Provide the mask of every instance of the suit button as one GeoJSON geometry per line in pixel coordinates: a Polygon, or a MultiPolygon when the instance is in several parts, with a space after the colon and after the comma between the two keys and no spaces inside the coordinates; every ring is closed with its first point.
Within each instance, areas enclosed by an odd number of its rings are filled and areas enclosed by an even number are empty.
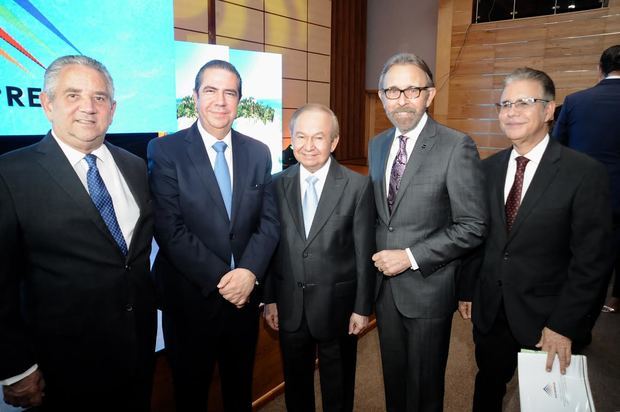
{"type": "Polygon", "coordinates": [[[509,257],[509,253],[507,252],[505,252],[503,258],[503,260],[507,261],[509,257]]]}
{"type": "Polygon", "coordinates": [[[304,286],[304,283],[300,282],[297,282],[297,286],[301,288],[304,288],[305,284],[304,286]]]}
{"type": "Polygon", "coordinates": [[[124,269],[127,271],[131,271],[132,269],[130,265],[125,265],[124,269]]]}
{"type": "Polygon", "coordinates": [[[125,307],[125,310],[128,312],[132,312],[133,310],[133,306],[131,304],[127,304],[125,307]]]}
{"type": "Polygon", "coordinates": [[[388,231],[391,232],[395,231],[394,230],[394,228],[390,226],[389,228],[388,226],[388,231]]]}
{"type": "Polygon", "coordinates": [[[303,255],[304,258],[307,258],[308,256],[308,252],[304,252],[303,255]]]}

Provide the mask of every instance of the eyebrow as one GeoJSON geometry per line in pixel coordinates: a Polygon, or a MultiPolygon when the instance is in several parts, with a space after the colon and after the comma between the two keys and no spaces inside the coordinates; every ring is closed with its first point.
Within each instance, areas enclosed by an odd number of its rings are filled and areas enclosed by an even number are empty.
{"type": "MultiPolygon", "coordinates": [[[[68,88],[63,91],[64,94],[71,93],[80,93],[84,91],[82,89],[72,88],[68,88]]],[[[110,96],[108,92],[102,91],[97,91],[93,93],[98,96],[103,96],[108,97],[110,96]]]]}
{"type": "Polygon", "coordinates": [[[233,92],[237,93],[238,92],[237,89],[232,89],[228,88],[224,89],[220,89],[214,86],[206,85],[200,89],[203,91],[204,91],[208,89],[217,90],[222,90],[226,92],[233,92]]]}

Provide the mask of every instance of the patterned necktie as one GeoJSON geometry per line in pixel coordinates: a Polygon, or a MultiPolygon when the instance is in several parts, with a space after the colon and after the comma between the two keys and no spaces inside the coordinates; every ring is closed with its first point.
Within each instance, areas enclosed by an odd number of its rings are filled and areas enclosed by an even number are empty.
{"type": "Polygon", "coordinates": [[[97,167],[96,162],[97,157],[92,154],[88,154],[84,158],[89,167],[87,174],[87,185],[90,196],[93,202],[121,251],[123,255],[127,255],[128,249],[117,219],[111,197],[102,179],[97,167]]]}
{"type": "Polygon", "coordinates": [[[318,178],[314,176],[310,175],[305,179],[307,183],[307,187],[304,196],[302,204],[304,218],[304,222],[306,238],[308,237],[312,223],[318,204],[318,198],[315,186],[315,184],[318,180],[318,178]]]}
{"type": "Polygon", "coordinates": [[[231,217],[231,213],[232,193],[230,173],[224,153],[227,148],[227,144],[222,141],[218,141],[212,146],[217,153],[215,161],[214,170],[215,174],[220,190],[229,218],[231,217]]]}
{"type": "Polygon", "coordinates": [[[387,200],[389,212],[392,213],[392,209],[400,186],[401,180],[405,170],[407,162],[407,156],[406,145],[408,137],[403,135],[400,135],[399,150],[394,160],[390,174],[389,189],[387,200]]]}
{"type": "Polygon", "coordinates": [[[526,166],[529,161],[526,157],[519,156],[516,157],[517,165],[514,181],[507,198],[505,205],[506,222],[508,233],[512,229],[521,201],[521,197],[524,178],[524,174],[526,166]]]}

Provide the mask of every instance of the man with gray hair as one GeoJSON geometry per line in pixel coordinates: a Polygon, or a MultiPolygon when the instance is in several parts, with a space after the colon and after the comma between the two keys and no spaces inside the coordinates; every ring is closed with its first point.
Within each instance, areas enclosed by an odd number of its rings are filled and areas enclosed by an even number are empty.
{"type": "Polygon", "coordinates": [[[107,70],[100,62],[85,56],[64,56],[53,61],[46,70],[41,105],[53,128],[40,142],[0,157],[0,292],[0,378],[6,403],[23,407],[41,406],[44,411],[102,410],[149,411],[156,326],[155,287],[150,279],[149,260],[152,233],[152,216],[145,161],[104,141],[116,107],[112,80],[107,70]]]}
{"type": "Polygon", "coordinates": [[[511,379],[517,366],[517,354],[521,348],[540,349],[547,353],[546,368],[549,372],[557,354],[561,373],[565,373],[571,354],[581,348],[592,324],[591,313],[610,267],[611,211],[607,174],[603,165],[589,157],[567,148],[550,139],[548,133],[555,107],[555,88],[552,80],[544,72],[529,68],[519,68],[506,77],[500,100],[497,104],[499,125],[513,146],[484,160],[483,166],[487,181],[485,199],[489,204],[490,227],[488,240],[462,268],[458,310],[465,319],[472,318],[476,360],[479,370],[476,377],[473,411],[501,411],[507,382],[511,379]]]}
{"type": "Polygon", "coordinates": [[[370,142],[369,163],[377,212],[376,241],[378,251],[373,257],[377,269],[375,294],[387,411],[443,411],[444,378],[449,346],[452,317],[457,305],[455,286],[461,257],[480,244],[485,236],[487,215],[483,195],[483,180],[479,157],[474,142],[466,135],[437,123],[425,113],[436,93],[430,69],[424,61],[413,54],[401,53],[390,58],[383,68],[379,81],[379,95],[387,115],[394,127],[380,134],[370,142]]]}

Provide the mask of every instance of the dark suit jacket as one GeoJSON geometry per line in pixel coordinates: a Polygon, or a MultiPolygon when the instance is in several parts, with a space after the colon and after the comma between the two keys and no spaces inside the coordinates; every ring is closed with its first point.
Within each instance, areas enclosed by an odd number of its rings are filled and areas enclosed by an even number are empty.
{"type": "MultiPolygon", "coordinates": [[[[404,173],[391,216],[388,211],[385,178],[386,168],[391,168],[387,160],[396,129],[389,129],[376,137],[370,142],[369,162],[377,212],[376,244],[378,250],[410,248],[420,270],[409,270],[391,279],[395,305],[404,316],[414,318],[431,318],[447,316],[456,309],[455,285],[457,268],[461,257],[480,244],[486,233],[487,212],[483,198],[483,180],[479,156],[474,142],[467,135],[438,124],[429,117],[417,141],[404,173]]],[[[376,274],[376,293],[378,294],[383,277],[381,273],[376,274]]]]}
{"type": "Polygon", "coordinates": [[[503,299],[507,318],[514,336],[521,345],[533,347],[539,340],[544,326],[575,341],[583,338],[591,323],[587,319],[611,264],[608,245],[611,231],[611,214],[609,200],[608,181],[604,167],[593,159],[550,141],[521,204],[510,234],[505,229],[504,187],[511,148],[507,149],[483,161],[488,184],[486,193],[491,219],[489,236],[483,248],[463,269],[460,300],[473,301],[473,322],[480,332],[486,333],[490,330],[503,299]]]}
{"type": "Polygon", "coordinates": [[[270,266],[265,297],[265,303],[277,302],[280,329],[291,332],[298,330],[304,313],[310,331],[315,339],[332,339],[347,334],[350,314],[369,315],[371,311],[374,268],[371,258],[374,251],[374,207],[371,184],[369,179],[345,168],[332,158],[330,167],[308,238],[306,240],[301,200],[298,164],[281,173],[274,182],[282,222],[280,243],[270,266]]]}
{"type": "Polygon", "coordinates": [[[620,214],[620,130],[617,125],[620,118],[620,79],[605,79],[593,87],[570,95],[565,98],[563,106],[553,131],[554,138],[569,147],[589,155],[603,163],[607,168],[611,183],[611,196],[613,209],[616,214],[620,214]]]}
{"type": "MultiPolygon", "coordinates": [[[[189,128],[163,138],[151,140],[148,147],[150,182],[154,202],[155,218],[155,236],[160,249],[154,264],[154,272],[163,294],[163,310],[180,312],[189,322],[193,320],[199,321],[210,314],[196,309],[204,305],[206,297],[213,292],[218,293],[216,286],[222,276],[230,270],[230,257],[233,253],[236,267],[249,269],[261,281],[278,240],[279,225],[274,195],[265,187],[271,183],[271,160],[269,150],[263,143],[232,130],[233,181],[232,220],[228,217],[216,178],[196,123],[189,128]]],[[[215,313],[216,307],[207,310],[211,314],[215,313]]]]}
{"type": "Polygon", "coordinates": [[[36,144],[7,154],[0,158],[0,288],[0,379],[5,379],[23,372],[35,363],[39,365],[50,389],[61,386],[66,390],[73,389],[78,398],[82,387],[97,387],[104,392],[113,385],[121,385],[143,371],[135,370],[146,366],[137,359],[154,353],[156,323],[155,289],[150,276],[149,259],[152,236],[152,216],[146,168],[143,160],[117,147],[107,144],[140,209],[140,216],[135,228],[127,257],[123,256],[85,188],[55,140],[49,134],[36,144]]]}

